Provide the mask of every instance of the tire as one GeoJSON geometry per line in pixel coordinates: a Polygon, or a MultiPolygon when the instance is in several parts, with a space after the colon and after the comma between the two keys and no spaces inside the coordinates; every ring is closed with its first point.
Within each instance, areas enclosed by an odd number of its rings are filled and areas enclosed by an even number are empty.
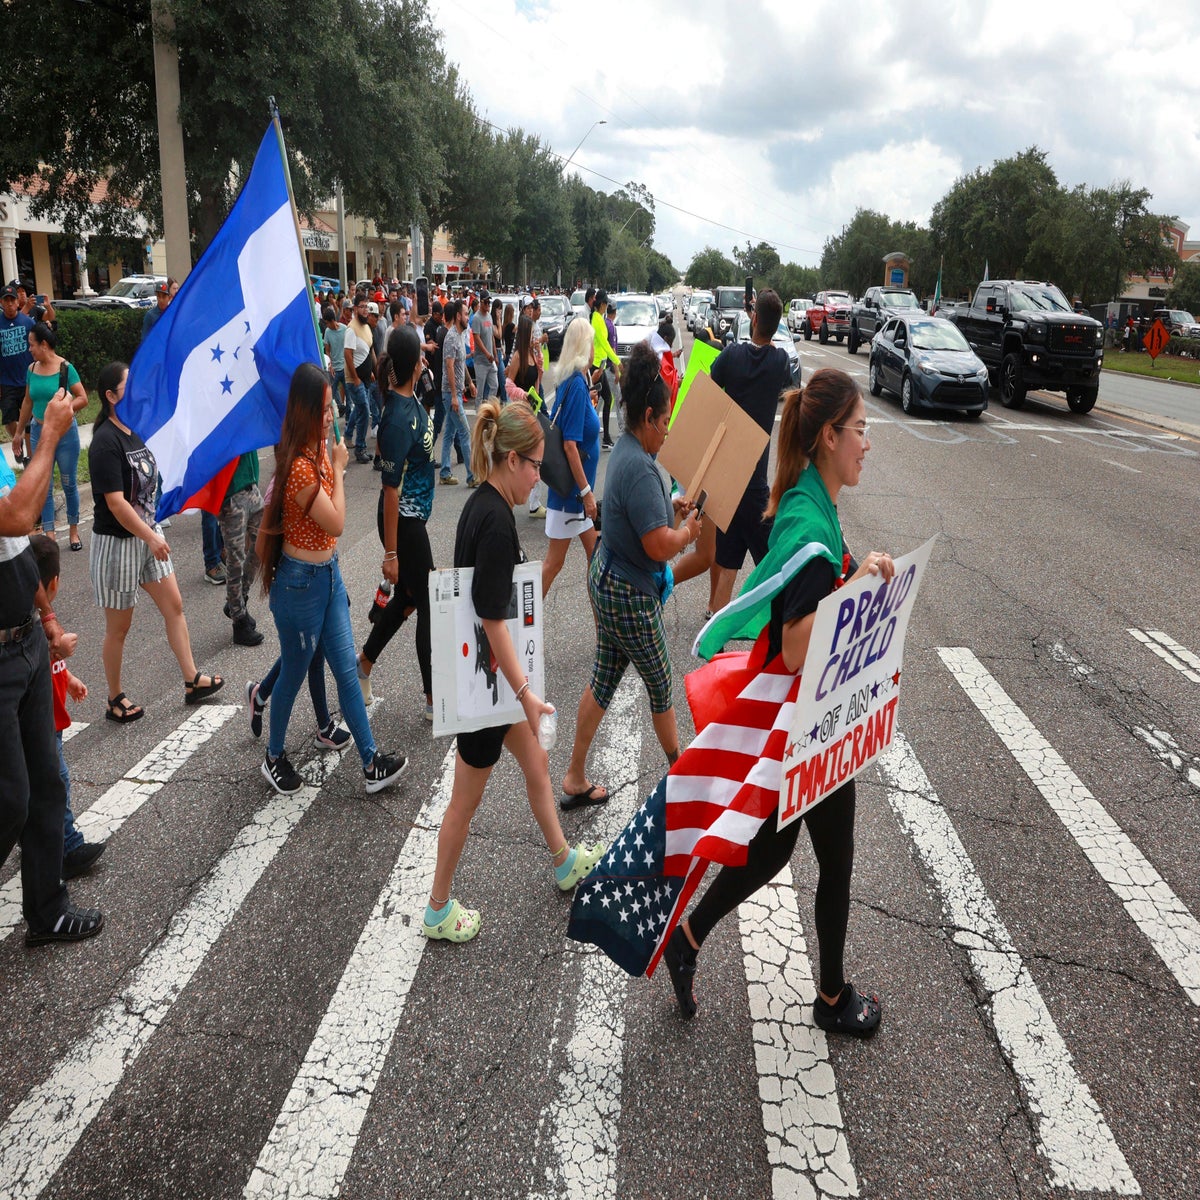
{"type": "Polygon", "coordinates": [[[966,416],[971,419],[980,419],[983,410],[966,410],[966,416]]]}
{"type": "Polygon", "coordinates": [[[1098,388],[1072,388],[1067,390],[1067,401],[1070,412],[1078,414],[1085,414],[1091,411],[1098,399],[1098,388]]]}
{"type": "Polygon", "coordinates": [[[818,336],[820,344],[825,345],[828,343],[829,337],[826,323],[823,321],[820,327],[818,336]]]}
{"type": "Polygon", "coordinates": [[[869,365],[869,377],[868,388],[871,395],[877,397],[881,395],[883,390],[879,369],[876,361],[872,359],[869,365]]]}
{"type": "Polygon", "coordinates": [[[1001,367],[1000,376],[1000,396],[1002,405],[1007,408],[1018,409],[1022,408],[1026,400],[1027,389],[1024,384],[1020,359],[1016,353],[1005,354],[1001,367]]]}
{"type": "Polygon", "coordinates": [[[805,322],[803,330],[803,336],[806,341],[811,341],[812,335],[811,327],[805,322]]]}
{"type": "Polygon", "coordinates": [[[841,334],[836,334],[836,340],[838,344],[842,343],[845,335],[841,334]]]}
{"type": "Polygon", "coordinates": [[[857,327],[852,325],[847,342],[847,346],[848,352],[852,355],[856,354],[860,343],[859,341],[857,327]]]}
{"type": "Polygon", "coordinates": [[[901,406],[906,415],[913,416],[917,415],[921,407],[915,396],[911,376],[907,371],[903,378],[901,386],[901,406]]]}

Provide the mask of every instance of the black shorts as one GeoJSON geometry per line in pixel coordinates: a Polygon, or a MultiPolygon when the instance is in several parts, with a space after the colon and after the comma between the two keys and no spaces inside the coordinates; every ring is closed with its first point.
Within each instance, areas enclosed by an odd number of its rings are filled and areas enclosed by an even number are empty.
{"type": "Polygon", "coordinates": [[[457,735],[457,748],[459,754],[467,765],[478,770],[491,769],[499,760],[502,753],[504,740],[512,725],[506,724],[457,735]]]}
{"type": "Polygon", "coordinates": [[[19,420],[20,412],[26,392],[26,385],[0,385],[0,417],[5,425],[14,424],[19,420]]]}
{"type": "Polygon", "coordinates": [[[718,529],[716,535],[715,562],[722,568],[735,571],[742,568],[748,550],[756,565],[766,555],[772,522],[764,519],[762,515],[769,499],[769,491],[750,487],[742,499],[726,533],[718,529]]]}

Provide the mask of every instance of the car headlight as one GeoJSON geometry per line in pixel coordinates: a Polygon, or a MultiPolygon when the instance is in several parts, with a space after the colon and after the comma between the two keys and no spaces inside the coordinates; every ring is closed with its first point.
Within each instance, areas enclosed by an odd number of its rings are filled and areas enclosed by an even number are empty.
{"type": "Polygon", "coordinates": [[[1030,337],[1041,340],[1045,338],[1047,330],[1047,326],[1043,323],[1039,322],[1034,322],[1029,325],[1028,330],[1030,337]]]}
{"type": "Polygon", "coordinates": [[[926,359],[918,357],[912,360],[912,366],[920,372],[924,374],[931,375],[937,374],[936,368],[926,359]]]}

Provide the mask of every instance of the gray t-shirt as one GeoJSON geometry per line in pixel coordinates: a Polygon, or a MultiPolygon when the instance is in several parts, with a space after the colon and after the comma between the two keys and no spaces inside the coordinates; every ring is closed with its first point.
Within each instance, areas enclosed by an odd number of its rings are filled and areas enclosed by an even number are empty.
{"type": "Polygon", "coordinates": [[[443,364],[442,392],[461,397],[465,375],[465,348],[463,334],[452,324],[448,329],[442,348],[443,364]]]}
{"type": "MultiPolygon", "coordinates": [[[[471,329],[476,341],[476,349],[482,348],[487,354],[483,357],[483,365],[488,366],[486,355],[494,356],[494,339],[492,322],[489,315],[477,313],[471,318],[471,329]]],[[[477,371],[480,364],[477,363],[477,371]]]]}
{"type": "Polygon", "coordinates": [[[673,524],[673,513],[668,486],[659,467],[631,432],[625,432],[619,438],[608,463],[603,500],[603,529],[601,545],[606,557],[601,561],[617,576],[646,594],[657,597],[659,592],[654,576],[664,565],[646,554],[641,541],[641,537],[655,529],[673,524]]]}

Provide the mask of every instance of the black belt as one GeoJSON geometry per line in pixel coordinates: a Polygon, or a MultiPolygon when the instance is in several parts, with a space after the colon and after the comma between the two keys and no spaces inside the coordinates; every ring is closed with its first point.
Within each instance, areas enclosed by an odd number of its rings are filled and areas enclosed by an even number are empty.
{"type": "Polygon", "coordinates": [[[9,628],[0,628],[0,645],[19,643],[32,633],[37,626],[31,614],[21,625],[9,628]]]}

